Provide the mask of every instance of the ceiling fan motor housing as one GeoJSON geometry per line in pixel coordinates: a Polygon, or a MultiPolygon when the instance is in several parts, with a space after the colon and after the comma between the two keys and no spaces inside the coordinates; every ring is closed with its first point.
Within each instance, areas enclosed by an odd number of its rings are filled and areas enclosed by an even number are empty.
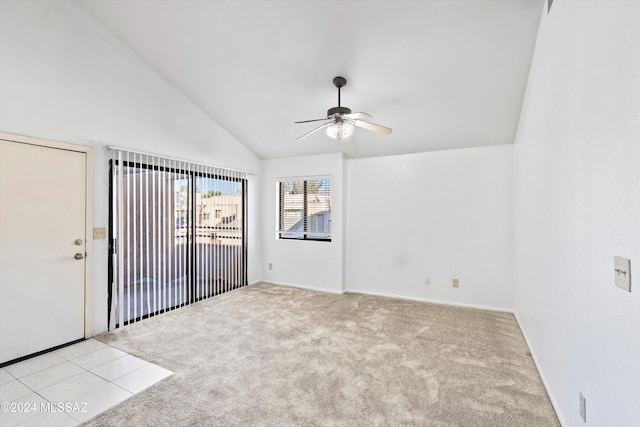
{"type": "Polygon", "coordinates": [[[340,115],[351,114],[351,109],[347,107],[337,106],[339,107],[334,107],[329,109],[327,112],[327,117],[329,118],[334,115],[340,115]]]}

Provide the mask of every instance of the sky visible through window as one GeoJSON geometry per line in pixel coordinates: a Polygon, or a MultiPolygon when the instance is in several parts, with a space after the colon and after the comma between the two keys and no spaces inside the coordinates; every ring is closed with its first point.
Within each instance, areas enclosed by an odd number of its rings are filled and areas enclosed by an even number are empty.
{"type": "MultiPolygon", "coordinates": [[[[199,177],[195,179],[196,193],[207,194],[214,191],[218,195],[239,195],[242,191],[242,186],[241,182],[222,179],[203,177],[199,177]]],[[[190,180],[186,179],[176,179],[174,182],[174,191],[178,192],[187,188],[188,182],[190,180]]]]}

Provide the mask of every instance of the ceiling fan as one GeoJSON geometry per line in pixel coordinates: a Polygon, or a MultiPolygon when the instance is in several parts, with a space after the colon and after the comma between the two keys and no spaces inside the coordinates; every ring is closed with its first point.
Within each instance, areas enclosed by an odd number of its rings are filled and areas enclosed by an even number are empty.
{"type": "Polygon", "coordinates": [[[365,116],[372,117],[370,114],[362,112],[352,113],[350,108],[341,106],[340,89],[345,86],[347,82],[345,78],[338,76],[333,79],[333,83],[338,89],[338,106],[328,109],[326,118],[308,120],[293,122],[297,124],[328,120],[327,122],[318,127],[295,139],[296,142],[320,130],[325,129],[328,136],[335,139],[339,139],[343,143],[347,143],[351,141],[351,136],[354,130],[354,127],[358,127],[387,135],[392,133],[392,129],[362,120],[357,118],[359,116],[365,116]]]}

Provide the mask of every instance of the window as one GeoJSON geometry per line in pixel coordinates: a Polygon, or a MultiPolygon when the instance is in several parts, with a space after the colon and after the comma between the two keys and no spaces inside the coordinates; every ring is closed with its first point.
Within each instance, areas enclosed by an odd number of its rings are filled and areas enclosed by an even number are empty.
{"type": "Polygon", "coordinates": [[[331,193],[332,181],[331,177],[320,177],[316,178],[282,180],[278,182],[279,206],[278,231],[278,238],[285,239],[331,241],[331,193]]]}
{"type": "Polygon", "coordinates": [[[146,155],[114,150],[110,173],[110,214],[109,301],[108,320],[110,329],[115,328],[247,285],[246,208],[246,179],[243,173],[146,155]]]}

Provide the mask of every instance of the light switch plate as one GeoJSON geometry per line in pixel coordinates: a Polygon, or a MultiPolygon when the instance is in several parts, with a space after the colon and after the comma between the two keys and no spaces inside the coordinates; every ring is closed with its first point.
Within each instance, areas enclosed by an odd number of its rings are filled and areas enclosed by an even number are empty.
{"type": "Polygon", "coordinates": [[[94,228],[93,231],[93,238],[96,239],[105,239],[106,237],[106,228],[94,228]]]}
{"type": "Polygon", "coordinates": [[[630,263],[630,259],[618,256],[614,256],[614,267],[615,285],[631,293],[631,278],[630,263]]]}

